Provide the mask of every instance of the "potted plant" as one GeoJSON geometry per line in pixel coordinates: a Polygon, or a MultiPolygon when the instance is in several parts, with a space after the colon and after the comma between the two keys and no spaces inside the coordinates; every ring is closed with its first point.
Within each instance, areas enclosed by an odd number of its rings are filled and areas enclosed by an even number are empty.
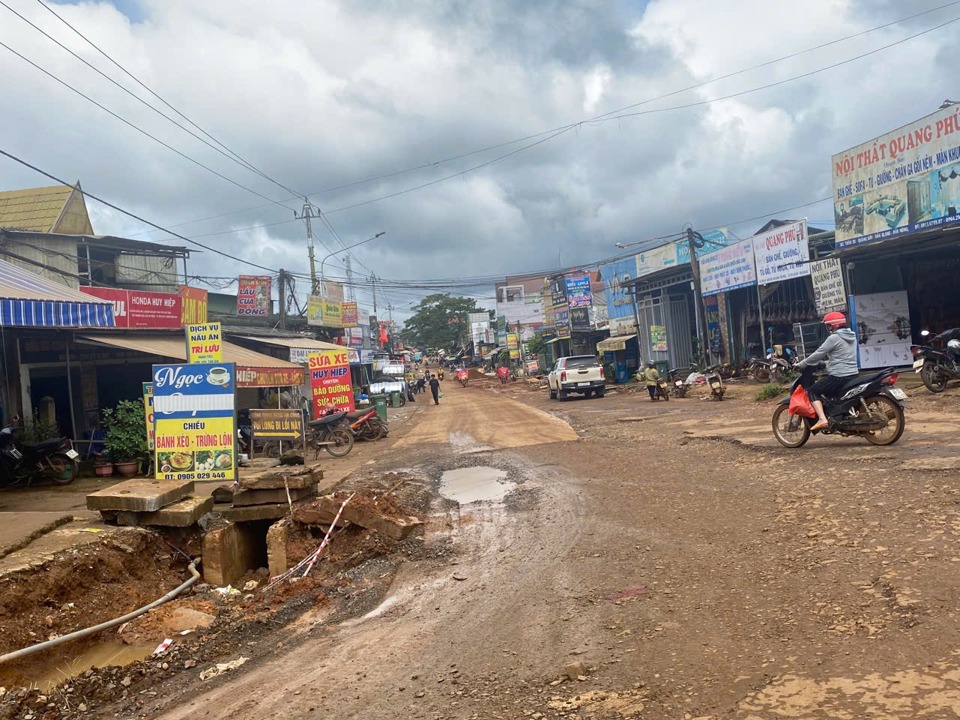
{"type": "Polygon", "coordinates": [[[104,477],[112,475],[114,470],[114,465],[110,458],[101,453],[97,453],[94,463],[94,471],[97,476],[104,477]]]}
{"type": "Polygon", "coordinates": [[[142,400],[132,401],[124,400],[119,402],[115,408],[103,409],[103,419],[105,431],[105,443],[109,454],[119,474],[125,476],[132,476],[136,474],[141,460],[147,452],[147,441],[144,406],[142,400]]]}

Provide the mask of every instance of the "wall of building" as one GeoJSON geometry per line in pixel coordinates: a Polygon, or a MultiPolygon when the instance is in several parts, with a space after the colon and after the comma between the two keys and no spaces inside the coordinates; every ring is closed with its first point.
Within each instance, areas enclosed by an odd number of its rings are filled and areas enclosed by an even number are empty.
{"type": "Polygon", "coordinates": [[[26,270],[75,289],[80,284],[76,277],[78,273],[76,241],[70,238],[49,236],[39,233],[27,235],[20,233],[16,239],[10,239],[0,242],[0,257],[26,270]]]}
{"type": "Polygon", "coordinates": [[[177,262],[175,258],[146,255],[120,254],[116,260],[116,284],[125,288],[157,292],[169,292],[173,293],[178,291],[178,273],[177,262]]]}

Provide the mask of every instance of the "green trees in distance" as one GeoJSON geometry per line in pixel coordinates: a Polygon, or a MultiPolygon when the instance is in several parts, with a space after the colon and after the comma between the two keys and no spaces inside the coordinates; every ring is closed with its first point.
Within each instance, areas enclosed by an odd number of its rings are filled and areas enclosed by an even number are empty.
{"type": "Polygon", "coordinates": [[[402,335],[404,342],[419,348],[443,349],[450,351],[458,350],[470,341],[470,329],[468,313],[487,311],[477,306],[476,300],[472,298],[453,296],[447,293],[436,293],[425,297],[413,310],[413,315],[405,321],[402,335]]]}

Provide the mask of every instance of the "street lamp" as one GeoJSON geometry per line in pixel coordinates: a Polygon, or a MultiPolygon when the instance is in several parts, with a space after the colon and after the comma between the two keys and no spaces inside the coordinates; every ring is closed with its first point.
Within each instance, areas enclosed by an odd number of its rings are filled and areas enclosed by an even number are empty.
{"type": "Polygon", "coordinates": [[[372,241],[386,234],[386,231],[379,231],[376,235],[354,244],[329,253],[321,260],[321,285],[324,281],[324,265],[325,261],[334,255],[351,249],[372,241]]]}

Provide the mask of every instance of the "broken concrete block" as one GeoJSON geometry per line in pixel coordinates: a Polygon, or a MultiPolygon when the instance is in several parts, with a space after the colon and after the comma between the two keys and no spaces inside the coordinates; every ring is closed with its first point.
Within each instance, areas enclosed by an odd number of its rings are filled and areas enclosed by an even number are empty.
{"type": "MultiPolygon", "coordinates": [[[[403,540],[417,527],[423,522],[414,516],[397,517],[384,514],[369,506],[353,505],[348,503],[342,512],[340,520],[350,522],[396,540],[403,540]]],[[[323,496],[310,503],[306,508],[295,510],[294,517],[297,521],[310,525],[329,525],[333,520],[343,501],[331,496],[323,496]]]]}
{"type": "MultiPolygon", "coordinates": [[[[232,503],[234,507],[280,503],[287,502],[287,489],[241,489],[233,494],[232,503]]],[[[317,486],[313,485],[303,488],[291,488],[289,492],[290,500],[295,501],[315,496],[317,491],[317,486]]]]}
{"type": "Polygon", "coordinates": [[[276,577],[286,572],[289,568],[287,556],[287,543],[289,535],[290,519],[284,518],[271,525],[266,535],[268,564],[269,572],[271,577],[276,577]]]}
{"type": "Polygon", "coordinates": [[[225,484],[219,486],[213,490],[212,497],[215,503],[220,504],[228,504],[232,502],[234,491],[233,484],[225,484]]]}
{"type": "Polygon", "coordinates": [[[203,560],[202,565],[204,581],[217,586],[232,585],[248,572],[257,569],[261,563],[263,538],[261,530],[259,540],[255,528],[245,528],[232,524],[208,533],[203,538],[203,560]]]}
{"type": "MultiPolygon", "coordinates": [[[[322,505],[317,501],[300,504],[294,507],[293,519],[298,523],[310,526],[320,526],[326,529],[330,527],[336,515],[338,505],[331,510],[327,504],[322,505]]],[[[350,523],[341,516],[336,527],[345,527],[350,523]]]]}
{"type": "Polygon", "coordinates": [[[582,662],[577,661],[565,665],[564,671],[570,681],[575,681],[587,674],[587,670],[585,666],[582,662]]]}
{"type": "Polygon", "coordinates": [[[127,511],[119,511],[116,516],[118,525],[126,526],[190,527],[198,522],[201,517],[213,509],[214,502],[213,497],[189,497],[155,511],[146,513],[138,513],[127,511]]]}
{"type": "Polygon", "coordinates": [[[278,470],[271,470],[254,474],[242,473],[239,482],[240,487],[245,489],[256,490],[283,489],[288,486],[291,490],[306,488],[316,485],[323,477],[323,471],[317,464],[301,468],[278,470]]]}
{"type": "Polygon", "coordinates": [[[87,507],[91,510],[108,510],[141,512],[152,512],[190,496],[193,492],[195,484],[191,481],[162,481],[146,479],[132,479],[87,495],[87,507]]]}
{"type": "Polygon", "coordinates": [[[290,511],[289,505],[284,501],[283,503],[224,508],[221,512],[222,516],[227,520],[234,523],[241,522],[249,522],[263,520],[276,520],[286,516],[290,511]]]}
{"type": "Polygon", "coordinates": [[[182,607],[178,607],[171,614],[164,623],[164,628],[168,633],[172,634],[204,628],[210,627],[217,618],[213,615],[190,608],[182,607]]]}

